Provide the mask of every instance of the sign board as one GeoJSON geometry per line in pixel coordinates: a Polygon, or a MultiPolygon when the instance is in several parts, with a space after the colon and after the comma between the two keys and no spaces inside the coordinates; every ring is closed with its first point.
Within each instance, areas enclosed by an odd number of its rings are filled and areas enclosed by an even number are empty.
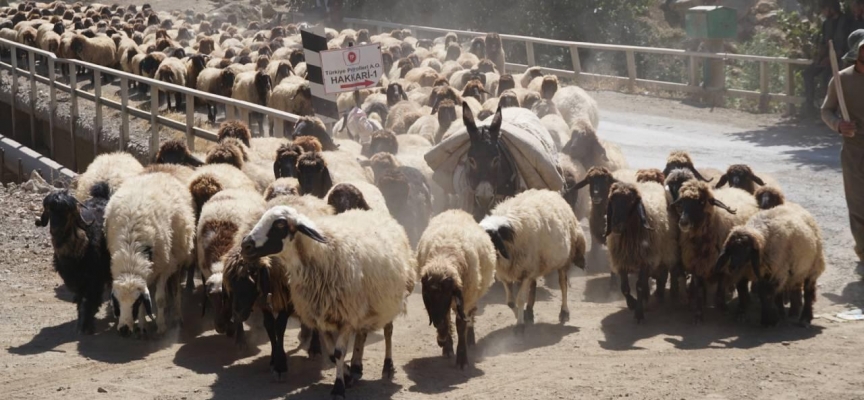
{"type": "Polygon", "coordinates": [[[314,27],[301,29],[301,39],[303,44],[305,60],[307,65],[307,78],[312,96],[312,105],[316,115],[325,123],[330,123],[339,119],[339,114],[335,94],[329,94],[324,92],[324,82],[321,64],[322,54],[327,51],[327,40],[325,34],[324,27],[320,25],[314,27]]]}
{"type": "Polygon", "coordinates": [[[352,91],[367,88],[377,85],[384,72],[380,44],[371,44],[343,49],[324,51],[320,52],[322,68],[324,89],[325,93],[332,94],[352,91]]]}

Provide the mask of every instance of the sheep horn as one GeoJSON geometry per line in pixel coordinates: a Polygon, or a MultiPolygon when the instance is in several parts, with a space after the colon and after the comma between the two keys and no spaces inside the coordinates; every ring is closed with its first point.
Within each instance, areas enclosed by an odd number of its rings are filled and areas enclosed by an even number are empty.
{"type": "Polygon", "coordinates": [[[694,176],[698,179],[705,182],[709,182],[713,181],[713,178],[709,179],[704,178],[699,172],[696,168],[691,166],[689,169],[693,172],[694,176]]]}
{"type": "Polygon", "coordinates": [[[152,302],[149,293],[144,293],[141,295],[143,298],[143,302],[147,316],[151,319],[151,321],[156,319],[154,318],[152,311],[152,302]]]}
{"type": "Polygon", "coordinates": [[[325,245],[329,241],[317,231],[305,225],[301,224],[297,226],[297,230],[312,239],[320,243],[324,243],[325,245]]]}
{"type": "Polygon", "coordinates": [[[641,223],[645,229],[650,231],[654,229],[650,226],[650,225],[646,215],[646,211],[645,210],[644,205],[641,200],[637,203],[637,211],[639,215],[641,223]]]}
{"type": "Polygon", "coordinates": [[[736,211],[715,198],[712,198],[710,202],[711,202],[711,204],[717,207],[721,208],[725,210],[731,214],[735,215],[736,211]]]}

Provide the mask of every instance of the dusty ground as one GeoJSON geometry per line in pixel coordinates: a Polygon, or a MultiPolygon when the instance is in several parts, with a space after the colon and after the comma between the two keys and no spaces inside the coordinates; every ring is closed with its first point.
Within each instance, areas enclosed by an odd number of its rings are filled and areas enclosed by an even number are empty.
{"type": "MultiPolygon", "coordinates": [[[[819,317],[809,329],[789,325],[771,329],[759,328],[755,309],[748,323],[735,323],[727,316],[710,309],[703,326],[691,326],[690,314],[679,306],[652,306],[646,323],[638,327],[618,296],[606,296],[608,279],[597,262],[590,264],[593,276],[575,272],[571,278],[571,321],[565,325],[556,324],[560,297],[557,283],[538,288],[537,325],[530,327],[522,339],[512,335],[513,315],[503,302],[503,291],[496,285],[484,300],[477,322],[478,345],[468,353],[474,365],[463,371],[454,368],[454,361],[442,358],[418,294],[411,297],[408,316],[396,320],[394,355],[398,374],[393,382],[380,381],[384,343],[381,334],[370,336],[364,380],[348,391],[349,398],[511,398],[515,399],[584,398],[864,398],[863,323],[838,323],[819,317]]],[[[335,372],[324,359],[309,360],[303,351],[296,351],[296,325],[288,329],[286,349],[290,354],[290,374],[286,383],[273,383],[268,372],[268,345],[263,339],[247,353],[236,350],[230,339],[214,334],[206,317],[202,322],[197,297],[185,297],[186,323],[183,331],[157,342],[121,339],[111,328],[103,308],[96,336],[80,337],[73,332],[75,311],[69,293],[51,269],[48,234],[32,224],[42,196],[17,190],[0,193],[0,398],[148,398],[171,399],[227,398],[322,398],[328,395],[335,372]]],[[[633,167],[661,167],[670,148],[687,148],[701,165],[716,167],[743,161],[780,179],[792,201],[802,203],[816,215],[824,232],[829,268],[821,279],[816,314],[826,314],[864,305],[864,287],[847,228],[838,160],[839,139],[817,125],[791,126],[773,118],[723,110],[712,112],[665,100],[595,92],[603,111],[601,135],[620,144],[633,167]]]]}

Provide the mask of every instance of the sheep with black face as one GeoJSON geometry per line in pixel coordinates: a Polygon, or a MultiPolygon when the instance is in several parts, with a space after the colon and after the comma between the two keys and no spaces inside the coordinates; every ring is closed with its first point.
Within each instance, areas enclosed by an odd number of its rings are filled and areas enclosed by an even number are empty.
{"type": "Polygon", "coordinates": [[[758,187],[770,186],[780,188],[778,182],[773,177],[764,174],[756,175],[750,166],[743,164],[736,164],[728,167],[726,173],[721,176],[715,187],[720,188],[727,184],[731,187],[741,189],[754,195],[758,187]]]}
{"type": "Polygon", "coordinates": [[[323,216],[313,220],[291,207],[279,206],[268,210],[242,242],[242,254],[245,259],[273,256],[280,259],[291,277],[290,288],[292,302],[302,323],[319,331],[327,352],[336,363],[336,379],[331,395],[344,398],[346,387],[363,375],[362,358],[367,334],[384,328],[385,345],[384,378],[392,378],[395,372],[392,356],[392,335],[394,319],[405,310],[407,297],[413,290],[416,278],[416,264],[406,235],[396,221],[382,213],[371,211],[351,210],[336,216],[323,216]],[[349,341],[354,336],[354,350],[349,370],[345,364],[349,341]],[[365,279],[372,275],[376,279],[365,279]]]}
{"type": "Polygon", "coordinates": [[[94,318],[101,305],[105,288],[111,285],[110,255],[107,248],[103,228],[105,207],[111,195],[108,183],[101,182],[91,186],[91,198],[82,204],[66,190],[54,191],[44,198],[42,216],[35,222],[38,227],[49,226],[54,251],[53,260],[54,268],[63,280],[65,285],[73,294],[78,311],[76,330],[83,334],[94,334],[94,318]]]}

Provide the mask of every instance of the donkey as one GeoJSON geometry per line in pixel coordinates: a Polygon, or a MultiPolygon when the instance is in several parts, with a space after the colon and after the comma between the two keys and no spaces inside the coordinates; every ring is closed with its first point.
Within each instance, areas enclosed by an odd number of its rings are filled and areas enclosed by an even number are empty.
{"type": "Polygon", "coordinates": [[[474,193],[473,216],[478,222],[489,213],[496,204],[517,194],[518,180],[517,170],[512,156],[500,138],[502,121],[502,114],[500,105],[495,113],[489,126],[477,127],[473,113],[467,103],[463,103],[463,120],[470,138],[470,145],[467,155],[467,179],[474,193]]]}

